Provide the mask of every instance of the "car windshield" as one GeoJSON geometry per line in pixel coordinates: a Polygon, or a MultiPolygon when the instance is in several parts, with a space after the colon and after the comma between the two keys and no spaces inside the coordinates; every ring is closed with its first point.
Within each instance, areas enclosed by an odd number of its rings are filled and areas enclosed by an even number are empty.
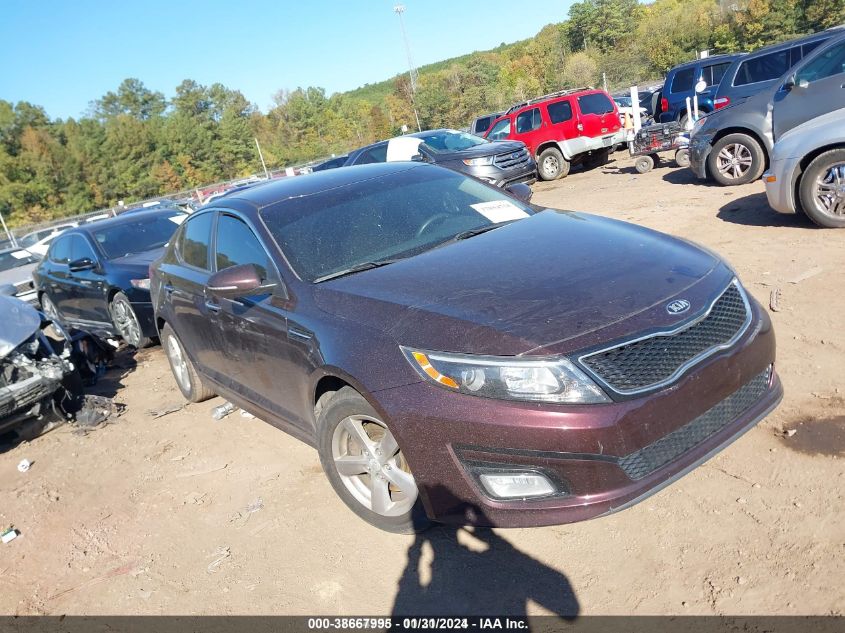
{"type": "Polygon", "coordinates": [[[451,130],[442,130],[436,132],[428,133],[417,137],[422,139],[425,144],[434,150],[440,152],[462,151],[480,145],[491,142],[486,139],[468,133],[451,130]]]}
{"type": "Polygon", "coordinates": [[[632,102],[630,97],[615,97],[614,100],[618,106],[623,107],[631,107],[632,102]]]}
{"type": "Polygon", "coordinates": [[[261,218],[298,275],[312,282],[358,266],[417,255],[475,230],[526,217],[532,213],[531,208],[506,194],[501,190],[455,172],[431,166],[419,166],[334,188],[307,196],[285,200],[261,210],[261,218]]]}
{"type": "Polygon", "coordinates": [[[38,262],[38,258],[26,250],[14,250],[10,251],[0,252],[0,271],[7,271],[19,267],[38,262]]]}
{"type": "Polygon", "coordinates": [[[122,222],[90,231],[92,235],[107,259],[113,259],[162,247],[168,242],[178,226],[187,216],[179,211],[179,213],[163,214],[141,217],[128,216],[122,222]]]}

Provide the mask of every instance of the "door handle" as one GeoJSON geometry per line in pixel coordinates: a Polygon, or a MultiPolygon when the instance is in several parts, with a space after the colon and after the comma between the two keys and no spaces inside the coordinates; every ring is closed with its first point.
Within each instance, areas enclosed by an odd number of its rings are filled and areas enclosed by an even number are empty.
{"type": "Polygon", "coordinates": [[[207,299],[204,304],[207,309],[211,312],[216,313],[214,314],[219,313],[221,309],[220,305],[217,304],[207,299]]]}

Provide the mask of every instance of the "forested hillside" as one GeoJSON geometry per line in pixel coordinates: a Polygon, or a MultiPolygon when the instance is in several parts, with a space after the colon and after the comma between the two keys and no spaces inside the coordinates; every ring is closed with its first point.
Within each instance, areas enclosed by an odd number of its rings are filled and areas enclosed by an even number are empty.
{"type": "MultiPolygon", "coordinates": [[[[279,91],[270,110],[263,114],[234,87],[203,86],[187,78],[169,96],[147,87],[140,79],[126,79],[117,89],[92,102],[89,111],[80,119],[52,120],[42,107],[23,101],[12,103],[0,100],[0,211],[12,225],[27,224],[172,192],[260,171],[253,138],[258,137],[269,166],[286,166],[342,152],[398,133],[403,124],[415,127],[407,74],[349,92],[327,96],[321,87],[304,87],[279,91]]],[[[478,114],[505,107],[515,101],[568,86],[600,85],[603,72],[611,86],[626,86],[661,76],[667,69],[707,48],[714,53],[749,49],[845,22],[845,0],[660,0],[644,5],[634,0],[584,0],[573,5],[567,21],[547,25],[534,38],[422,67],[415,100],[423,127],[464,127],[478,114]]]]}

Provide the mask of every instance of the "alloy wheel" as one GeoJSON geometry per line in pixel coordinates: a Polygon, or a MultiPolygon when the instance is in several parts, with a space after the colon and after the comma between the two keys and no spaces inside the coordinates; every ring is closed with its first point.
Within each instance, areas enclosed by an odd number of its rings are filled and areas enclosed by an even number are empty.
{"type": "Polygon", "coordinates": [[[176,379],[183,391],[187,392],[191,390],[190,378],[186,361],[183,354],[181,346],[175,336],[172,335],[167,338],[166,349],[173,373],[176,379]]]}
{"type": "Polygon", "coordinates": [[[132,308],[124,301],[116,301],[112,303],[112,312],[114,323],[122,338],[130,345],[136,347],[140,344],[141,338],[140,326],[132,308]]]}
{"type": "Polygon", "coordinates": [[[390,517],[403,515],[414,507],[418,494],[418,489],[394,437],[384,423],[372,417],[361,415],[345,417],[334,429],[331,444],[333,464],[344,486],[361,505],[381,516],[390,517]]]}
{"type": "Polygon", "coordinates": [[[814,196],[818,204],[819,211],[833,218],[841,220],[845,217],[845,163],[835,163],[825,170],[817,177],[814,187],[814,196]]]}
{"type": "Polygon", "coordinates": [[[745,145],[738,143],[732,143],[724,146],[719,152],[717,156],[717,168],[722,175],[729,179],[738,180],[747,173],[752,167],[753,159],[751,152],[745,145]]]}

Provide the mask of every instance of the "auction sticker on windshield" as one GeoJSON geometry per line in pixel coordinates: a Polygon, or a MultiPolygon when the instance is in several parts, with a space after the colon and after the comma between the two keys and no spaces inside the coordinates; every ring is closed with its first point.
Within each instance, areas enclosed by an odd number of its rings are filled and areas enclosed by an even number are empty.
{"type": "Polygon", "coordinates": [[[18,251],[13,251],[10,255],[16,259],[25,259],[31,257],[31,254],[27,251],[22,250],[18,251]]]}
{"type": "Polygon", "coordinates": [[[475,210],[489,220],[494,223],[525,218],[529,214],[509,201],[503,200],[493,201],[480,203],[469,205],[475,210]]]}

